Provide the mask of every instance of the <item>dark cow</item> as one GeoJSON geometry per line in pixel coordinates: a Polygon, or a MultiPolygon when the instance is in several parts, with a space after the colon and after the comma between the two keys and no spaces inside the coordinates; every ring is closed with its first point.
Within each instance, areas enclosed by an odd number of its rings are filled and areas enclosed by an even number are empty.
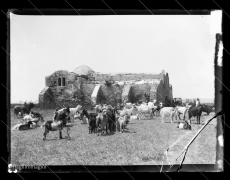
{"type": "MultiPolygon", "coordinates": [[[[57,112],[57,114],[55,118],[55,120],[58,122],[51,121],[53,120],[46,121],[45,125],[44,123],[45,129],[43,141],[44,139],[45,141],[47,133],[50,131],[54,131],[59,130],[59,139],[63,139],[62,134],[62,130],[65,126],[66,127],[67,122],[69,118],[69,115],[70,111],[68,106],[67,108],[65,108],[61,111],[57,112]]],[[[70,139],[69,133],[69,129],[67,126],[67,134],[70,139]]]]}
{"type": "Polygon", "coordinates": [[[27,104],[25,101],[24,105],[21,106],[21,111],[22,115],[27,114],[29,114],[31,110],[34,106],[35,105],[31,102],[27,104]]]}
{"type": "Polygon", "coordinates": [[[203,110],[203,106],[202,105],[196,106],[194,106],[194,105],[190,107],[188,111],[189,119],[191,123],[191,117],[197,117],[197,124],[200,124],[200,117],[202,113],[203,110]]]}
{"type": "Polygon", "coordinates": [[[208,116],[211,112],[213,112],[212,108],[209,106],[205,104],[203,104],[203,112],[206,112],[208,116]]]}

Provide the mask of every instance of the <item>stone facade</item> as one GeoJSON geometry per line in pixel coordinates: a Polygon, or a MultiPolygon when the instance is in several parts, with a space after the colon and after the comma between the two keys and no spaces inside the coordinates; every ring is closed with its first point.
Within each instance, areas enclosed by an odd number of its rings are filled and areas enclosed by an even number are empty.
{"type": "Polygon", "coordinates": [[[52,74],[46,77],[45,78],[45,87],[39,95],[39,102],[42,106],[46,106],[48,104],[54,104],[54,106],[60,105],[69,105],[72,107],[76,107],[79,103],[85,107],[92,107],[96,103],[105,103],[113,105],[120,103],[124,100],[134,103],[140,100],[145,102],[145,98],[144,94],[146,93],[150,95],[150,101],[156,100],[164,102],[167,98],[169,102],[173,99],[172,86],[169,82],[169,77],[168,73],[165,74],[164,70],[159,74],[139,74],[135,73],[111,74],[106,74],[96,73],[91,69],[87,66],[80,66],[72,72],[62,70],[56,71],[52,74]]]}

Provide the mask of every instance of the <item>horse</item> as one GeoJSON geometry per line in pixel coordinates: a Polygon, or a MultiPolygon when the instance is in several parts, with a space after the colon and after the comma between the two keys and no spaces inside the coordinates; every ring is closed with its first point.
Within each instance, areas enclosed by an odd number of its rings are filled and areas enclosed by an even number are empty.
{"type": "Polygon", "coordinates": [[[58,122],[51,121],[53,120],[46,121],[44,125],[45,127],[45,131],[43,135],[43,140],[46,140],[46,136],[49,131],[54,131],[59,130],[59,139],[63,139],[62,134],[62,130],[65,126],[67,130],[67,134],[68,138],[70,138],[69,131],[70,130],[69,127],[66,127],[66,124],[69,118],[69,116],[68,116],[70,112],[69,107],[66,107],[68,108],[64,108],[61,112],[58,112],[58,113],[55,120],[58,122]]]}
{"type": "Polygon", "coordinates": [[[191,125],[191,117],[197,117],[197,124],[200,124],[200,119],[203,109],[203,105],[196,106],[194,105],[192,106],[188,109],[189,121],[191,125]]]}

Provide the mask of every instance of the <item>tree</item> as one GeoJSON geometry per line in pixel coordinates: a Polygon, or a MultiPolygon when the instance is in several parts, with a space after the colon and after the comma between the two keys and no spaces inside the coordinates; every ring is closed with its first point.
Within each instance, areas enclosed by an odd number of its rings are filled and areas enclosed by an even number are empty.
{"type": "Polygon", "coordinates": [[[148,103],[150,100],[150,94],[148,93],[144,93],[145,99],[148,103]]]}

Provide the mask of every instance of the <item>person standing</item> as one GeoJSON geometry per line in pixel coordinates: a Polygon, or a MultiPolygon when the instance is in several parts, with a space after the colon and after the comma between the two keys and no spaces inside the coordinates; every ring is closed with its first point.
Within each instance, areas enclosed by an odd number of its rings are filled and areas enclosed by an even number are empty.
{"type": "Polygon", "coordinates": [[[197,97],[196,104],[196,106],[199,106],[200,105],[200,101],[197,97]]]}

